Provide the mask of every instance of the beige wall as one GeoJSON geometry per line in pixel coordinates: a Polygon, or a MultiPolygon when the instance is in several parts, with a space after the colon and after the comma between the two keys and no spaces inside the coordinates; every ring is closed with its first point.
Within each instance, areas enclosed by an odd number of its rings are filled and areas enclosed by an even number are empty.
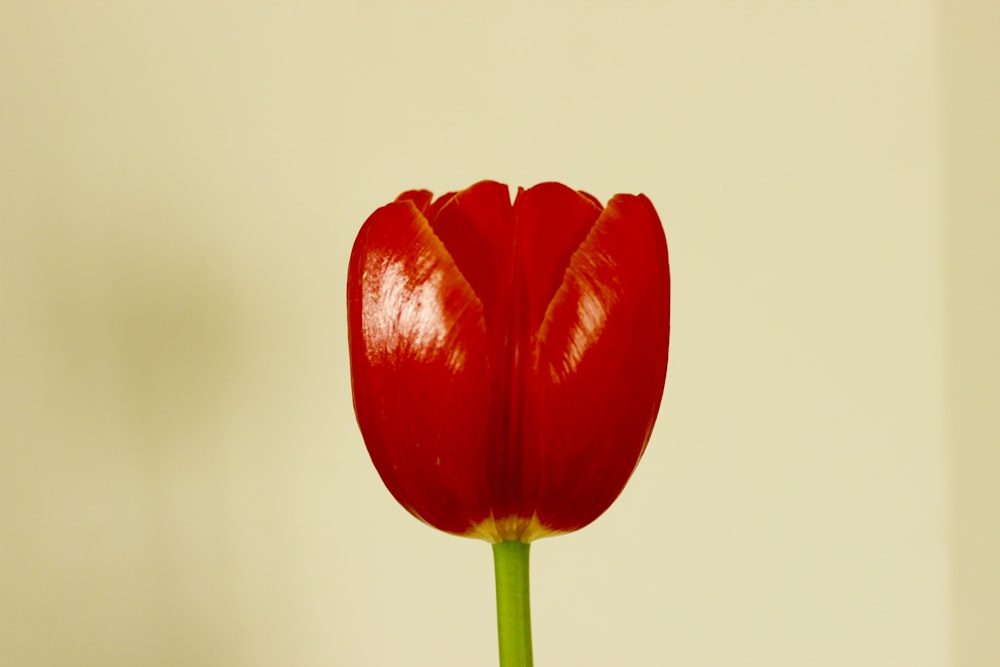
{"type": "Polygon", "coordinates": [[[951,446],[953,614],[952,618],[956,663],[962,667],[989,667],[1000,663],[1000,439],[1000,239],[1000,40],[1000,4],[979,0],[942,3],[946,188],[946,236],[950,442],[951,446]]]}
{"type": "Polygon", "coordinates": [[[523,185],[556,178],[605,198],[618,191],[644,191],[658,207],[668,230],[675,280],[673,355],[661,420],[636,478],[607,516],[577,535],[539,542],[533,550],[536,655],[539,665],[885,665],[974,667],[998,662],[988,633],[996,624],[996,446],[996,320],[986,318],[998,205],[995,184],[995,97],[979,90],[991,70],[985,3],[944,11],[926,2],[428,3],[133,3],[15,2],[0,5],[0,657],[10,667],[62,666],[493,665],[495,644],[489,548],[426,529],[397,507],[376,477],[353,421],[344,337],[343,276],[354,233],[370,211],[407,187],[457,188],[487,176],[523,185]]]}

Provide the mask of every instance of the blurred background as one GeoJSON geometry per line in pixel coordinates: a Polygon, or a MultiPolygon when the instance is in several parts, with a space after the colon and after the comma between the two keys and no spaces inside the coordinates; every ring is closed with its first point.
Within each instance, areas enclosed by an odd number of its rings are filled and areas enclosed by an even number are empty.
{"type": "Polygon", "coordinates": [[[7,0],[0,5],[0,664],[9,667],[487,666],[496,664],[492,566],[488,545],[440,534],[412,519],[389,497],[369,461],[352,412],[345,334],[344,277],[354,235],[368,214],[406,188],[457,189],[487,177],[522,186],[556,179],[605,199],[617,192],[646,192],[668,231],[674,277],[672,360],[663,407],[646,457],[615,507],[581,533],[535,543],[532,565],[536,660],[540,666],[988,666],[1000,665],[1000,186],[1000,5],[990,0],[559,2],[91,2],[7,0]]]}

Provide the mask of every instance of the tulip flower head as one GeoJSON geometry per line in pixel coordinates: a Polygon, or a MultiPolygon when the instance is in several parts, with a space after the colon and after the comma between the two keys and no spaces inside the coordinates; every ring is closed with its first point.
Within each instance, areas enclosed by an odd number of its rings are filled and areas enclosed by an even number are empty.
{"type": "Polygon", "coordinates": [[[670,275],[665,232],[651,203],[644,195],[616,195],[604,207],[595,197],[554,182],[518,190],[513,203],[506,185],[484,180],[464,190],[435,198],[425,190],[408,191],[373,213],[362,226],[351,255],[347,289],[350,357],[355,413],[371,458],[388,491],[414,516],[442,530],[495,543],[531,540],[579,529],[599,517],[620,494],[647,445],[660,404],[667,366],[670,314],[670,275]]]}

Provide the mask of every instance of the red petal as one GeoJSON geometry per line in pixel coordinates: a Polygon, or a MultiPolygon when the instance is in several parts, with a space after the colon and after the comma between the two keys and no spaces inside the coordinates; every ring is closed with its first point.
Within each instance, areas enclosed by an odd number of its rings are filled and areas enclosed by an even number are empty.
{"type": "Polygon", "coordinates": [[[531,394],[527,389],[532,371],[530,367],[534,333],[538,331],[547,308],[560,286],[574,253],[586,237],[601,211],[590,199],[559,183],[543,183],[526,190],[519,191],[514,206],[516,238],[510,289],[513,299],[497,319],[503,327],[503,337],[490,338],[495,342],[491,348],[505,371],[499,382],[507,399],[496,419],[497,429],[505,437],[492,443],[488,470],[492,508],[497,518],[520,517],[528,520],[533,514],[539,490],[539,450],[530,440],[531,427],[526,406],[531,394]]]}
{"type": "Polygon", "coordinates": [[[561,285],[573,254],[577,251],[603,210],[592,199],[559,183],[541,183],[519,194],[514,205],[516,218],[518,245],[518,262],[523,278],[519,292],[519,311],[528,315],[527,328],[533,333],[540,327],[545,311],[561,285]]]}
{"type": "Polygon", "coordinates": [[[514,236],[513,213],[507,186],[493,181],[481,181],[453,196],[440,207],[432,221],[433,230],[454,259],[456,265],[484,306],[487,326],[497,317],[505,318],[507,314],[496,314],[508,303],[514,236]]]}
{"type": "Polygon", "coordinates": [[[658,410],[667,364],[670,282],[666,242],[656,212],[644,196],[615,196],[603,212],[596,198],[551,182],[520,192],[512,207],[506,185],[485,181],[436,199],[426,190],[409,190],[369,217],[354,246],[348,281],[349,335],[356,414],[374,463],[390,492],[414,514],[442,530],[499,539],[531,539],[548,531],[572,531],[596,519],[618,496],[642,454],[658,410]]]}
{"type": "Polygon", "coordinates": [[[433,196],[430,191],[421,189],[409,190],[402,193],[395,199],[395,202],[403,202],[408,201],[412,202],[419,212],[425,213],[431,201],[433,196]]]}
{"type": "Polygon", "coordinates": [[[349,344],[356,415],[373,462],[392,495],[415,515],[440,529],[461,534],[490,515],[485,479],[486,437],[491,405],[496,401],[488,374],[485,325],[481,303],[439,239],[412,200],[405,200],[380,208],[366,222],[354,245],[348,275],[349,344]]]}
{"type": "Polygon", "coordinates": [[[448,192],[434,200],[433,202],[424,212],[425,217],[431,222],[432,227],[434,226],[434,222],[440,209],[452,199],[458,193],[454,192],[448,192]]]}
{"type": "Polygon", "coordinates": [[[489,411],[489,425],[485,437],[470,445],[480,449],[485,459],[484,467],[476,472],[488,477],[482,488],[488,493],[491,508],[495,516],[504,516],[513,501],[520,500],[520,444],[517,437],[519,431],[516,421],[511,418],[512,406],[517,405],[517,398],[512,389],[513,362],[509,334],[514,306],[512,286],[514,241],[513,211],[507,186],[493,181],[482,181],[458,193],[439,208],[432,222],[434,231],[454,259],[456,265],[482,303],[487,339],[484,361],[491,371],[490,393],[471,397],[472,402],[482,401],[485,409],[489,411]]]}
{"type": "Polygon", "coordinates": [[[619,195],[613,198],[570,263],[566,278],[549,309],[537,338],[527,420],[540,453],[540,481],[536,514],[543,525],[556,530],[573,530],[588,524],[606,510],[623,489],[647,444],[662,396],[668,356],[670,285],[667,248],[662,226],[650,202],[643,196],[619,195]]]}
{"type": "Polygon", "coordinates": [[[594,203],[599,209],[604,209],[601,203],[596,197],[589,193],[581,190],[582,191],[578,191],[580,195],[588,199],[594,203]]]}

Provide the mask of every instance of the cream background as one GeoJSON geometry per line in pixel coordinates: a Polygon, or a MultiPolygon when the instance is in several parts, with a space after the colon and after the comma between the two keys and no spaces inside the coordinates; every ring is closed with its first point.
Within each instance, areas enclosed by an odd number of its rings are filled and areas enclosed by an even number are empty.
{"type": "Polygon", "coordinates": [[[394,504],[369,463],[351,412],[343,304],[345,266],[355,232],[369,212],[408,187],[459,188],[486,176],[523,186],[554,178],[606,198],[616,192],[646,192],[668,229],[675,283],[671,369],[661,415],[646,457],[617,505],[579,534],[536,543],[532,563],[536,662],[540,665],[981,666],[1000,664],[998,338],[999,46],[996,2],[866,2],[444,3],[29,2],[7,0],[0,10],[0,663],[6,667],[494,665],[496,648],[489,548],[424,528],[394,504]]]}

